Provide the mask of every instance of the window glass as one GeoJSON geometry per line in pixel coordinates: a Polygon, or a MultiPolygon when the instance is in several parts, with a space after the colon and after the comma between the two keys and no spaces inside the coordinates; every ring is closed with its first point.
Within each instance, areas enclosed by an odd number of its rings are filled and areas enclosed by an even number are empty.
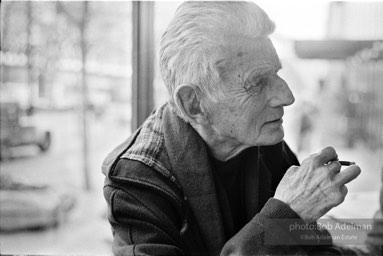
{"type": "MultiPolygon", "coordinates": [[[[381,156],[383,152],[383,111],[381,102],[383,102],[383,90],[378,85],[383,73],[383,64],[382,60],[383,48],[382,44],[383,30],[379,29],[383,12],[383,3],[379,2],[303,2],[299,1],[288,3],[273,1],[261,1],[260,4],[275,22],[277,27],[271,38],[281,59],[283,68],[279,74],[287,81],[295,96],[296,100],[294,104],[286,108],[284,120],[285,138],[301,160],[327,146],[333,146],[337,151],[340,160],[344,159],[355,162],[361,167],[362,173],[357,179],[347,185],[351,193],[358,193],[356,197],[348,196],[345,203],[333,211],[337,213],[351,207],[353,199],[367,197],[377,199],[381,183],[381,173],[383,169],[383,162],[381,156]],[[308,52],[307,56],[297,49],[297,44],[306,40],[315,40],[317,43],[308,44],[304,50],[308,52]],[[365,40],[369,42],[349,51],[358,40],[365,40]],[[292,12],[284,12],[287,8],[292,12]]],[[[374,200],[364,214],[355,208],[360,217],[371,217],[379,200],[374,200]]],[[[358,204],[366,205],[358,200],[358,204]]]]}
{"type": "MultiPolygon", "coordinates": [[[[106,216],[106,205],[102,195],[103,177],[100,169],[106,154],[130,135],[132,56],[132,2],[96,1],[4,1],[1,6],[1,82],[0,86],[1,118],[1,157],[0,168],[1,180],[0,227],[2,232],[1,249],[4,254],[111,254],[112,235],[106,216]]],[[[383,16],[383,2],[344,2],[316,1],[308,3],[301,1],[277,1],[261,0],[257,2],[276,23],[276,29],[271,38],[280,57],[283,68],[278,74],[288,83],[296,98],[295,104],[286,108],[284,119],[285,139],[301,160],[328,145],[335,147],[341,160],[355,161],[363,170],[359,178],[347,185],[351,194],[342,205],[328,214],[335,216],[340,213],[344,217],[370,218],[377,207],[381,179],[383,147],[383,92],[381,84],[383,71],[383,54],[381,20],[383,16]],[[350,52],[340,50],[341,57],[331,58],[333,47],[328,47],[320,54],[314,45],[307,46],[311,57],[303,56],[296,44],[307,39],[314,39],[323,44],[324,40],[341,40],[340,49],[346,49],[353,41],[364,40],[370,43],[350,52]]],[[[154,36],[155,54],[154,100],[157,107],[167,101],[168,94],[159,71],[158,56],[161,37],[181,2],[175,1],[157,1],[155,5],[154,36]]]]}
{"type": "Polygon", "coordinates": [[[102,195],[103,177],[101,170],[102,162],[108,152],[130,134],[130,118],[132,26],[132,2],[75,1],[6,1],[1,4],[1,155],[1,229],[15,232],[1,234],[1,253],[13,254],[111,254],[111,232],[106,217],[106,205],[102,195]],[[20,190],[21,183],[26,189],[20,190]]]}

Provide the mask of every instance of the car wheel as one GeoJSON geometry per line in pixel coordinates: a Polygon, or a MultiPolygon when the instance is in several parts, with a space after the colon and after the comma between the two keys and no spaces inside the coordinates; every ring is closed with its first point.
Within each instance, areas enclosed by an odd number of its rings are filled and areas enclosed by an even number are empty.
{"type": "Polygon", "coordinates": [[[47,151],[50,147],[51,141],[51,136],[50,132],[46,132],[44,136],[44,138],[42,142],[38,145],[41,151],[43,152],[47,151]]]}

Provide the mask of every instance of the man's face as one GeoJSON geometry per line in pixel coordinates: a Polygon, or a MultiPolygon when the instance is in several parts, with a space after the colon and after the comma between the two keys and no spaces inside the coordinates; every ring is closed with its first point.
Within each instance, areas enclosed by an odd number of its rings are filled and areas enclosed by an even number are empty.
{"type": "Polygon", "coordinates": [[[283,107],[291,104],[295,101],[293,95],[286,82],[277,75],[278,70],[281,68],[278,56],[270,40],[257,40],[246,38],[237,38],[227,40],[227,46],[223,58],[228,61],[225,64],[226,70],[224,80],[221,85],[226,93],[225,99],[218,102],[210,104],[210,110],[211,124],[219,138],[230,142],[234,145],[256,146],[259,145],[272,145],[279,142],[283,139],[284,135],[282,124],[282,117],[284,113],[283,107]]]}

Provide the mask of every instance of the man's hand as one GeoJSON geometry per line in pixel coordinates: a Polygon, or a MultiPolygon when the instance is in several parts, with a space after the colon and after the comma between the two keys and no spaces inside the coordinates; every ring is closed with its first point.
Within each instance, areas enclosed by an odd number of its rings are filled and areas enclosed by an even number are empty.
{"type": "Polygon", "coordinates": [[[282,179],[277,188],[274,198],[281,200],[290,206],[307,224],[317,220],[332,208],[343,202],[348,190],[345,184],[356,178],[361,172],[359,167],[355,165],[351,166],[341,172],[340,171],[341,166],[338,160],[337,152],[331,147],[326,147],[319,153],[311,156],[303,161],[301,167],[295,166],[290,167],[282,179]]]}

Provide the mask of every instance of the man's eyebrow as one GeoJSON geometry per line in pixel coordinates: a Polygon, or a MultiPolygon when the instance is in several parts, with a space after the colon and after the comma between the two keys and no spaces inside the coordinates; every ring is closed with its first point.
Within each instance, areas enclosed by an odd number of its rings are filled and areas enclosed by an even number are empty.
{"type": "Polygon", "coordinates": [[[281,61],[277,61],[272,64],[270,63],[266,66],[257,67],[246,76],[246,75],[244,76],[248,78],[246,79],[251,79],[255,76],[263,76],[268,75],[273,73],[277,73],[281,68],[282,70],[282,66],[280,62],[281,61]]]}

